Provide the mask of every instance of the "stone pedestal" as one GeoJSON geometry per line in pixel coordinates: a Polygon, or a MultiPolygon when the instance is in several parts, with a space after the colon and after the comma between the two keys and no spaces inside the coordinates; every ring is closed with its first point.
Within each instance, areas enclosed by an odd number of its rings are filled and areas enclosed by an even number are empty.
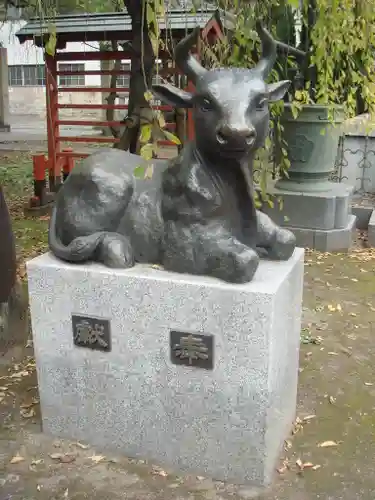
{"type": "Polygon", "coordinates": [[[288,436],[295,417],[303,278],[303,250],[298,248],[288,262],[262,261],[253,282],[235,286],[212,278],[176,274],[141,265],[129,270],[113,270],[97,264],[75,265],[64,263],[47,254],[34,259],[27,264],[33,333],[44,430],[52,435],[81,440],[96,446],[97,450],[116,449],[127,456],[147,459],[177,472],[188,472],[218,479],[263,486],[270,484],[284,439],[288,436]]]}
{"type": "Polygon", "coordinates": [[[340,183],[326,182],[327,190],[315,192],[302,192],[279,189],[275,184],[270,185],[268,191],[270,195],[276,199],[282,199],[282,205],[276,202],[272,208],[265,204],[262,210],[270,216],[276,223],[289,229],[295,234],[299,246],[315,249],[321,251],[346,251],[350,248],[355,227],[356,218],[351,212],[351,199],[353,187],[340,183]]]}
{"type": "Polygon", "coordinates": [[[374,209],[371,215],[368,227],[368,242],[370,247],[375,247],[375,211],[374,209]]]}

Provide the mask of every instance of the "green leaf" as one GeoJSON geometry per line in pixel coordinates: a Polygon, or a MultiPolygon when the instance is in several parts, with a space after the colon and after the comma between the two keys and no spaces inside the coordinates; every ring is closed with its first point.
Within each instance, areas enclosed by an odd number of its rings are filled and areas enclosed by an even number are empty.
{"type": "Polygon", "coordinates": [[[298,9],[300,5],[298,4],[300,3],[299,0],[287,0],[288,5],[289,5],[294,8],[298,9]]]}
{"type": "Polygon", "coordinates": [[[163,130],[163,132],[166,138],[173,143],[177,145],[181,145],[181,142],[179,138],[175,135],[169,132],[170,131],[163,130]]]}
{"type": "Polygon", "coordinates": [[[151,31],[149,31],[149,36],[151,44],[153,49],[154,55],[156,55],[158,54],[159,46],[159,38],[156,34],[151,31]]]}
{"type": "Polygon", "coordinates": [[[156,17],[154,9],[152,7],[150,2],[147,2],[146,7],[146,14],[147,22],[149,26],[152,24],[156,25],[156,17]]]}
{"type": "Polygon", "coordinates": [[[134,169],[133,174],[136,178],[144,178],[145,171],[145,167],[143,166],[139,166],[134,169]]]}
{"type": "Polygon", "coordinates": [[[146,144],[140,149],[140,153],[141,157],[148,161],[152,159],[153,155],[154,148],[153,144],[149,143],[147,144],[146,144]]]}
{"type": "Polygon", "coordinates": [[[47,54],[51,56],[55,56],[57,39],[55,30],[54,32],[50,33],[48,40],[45,45],[45,50],[47,54]]]}

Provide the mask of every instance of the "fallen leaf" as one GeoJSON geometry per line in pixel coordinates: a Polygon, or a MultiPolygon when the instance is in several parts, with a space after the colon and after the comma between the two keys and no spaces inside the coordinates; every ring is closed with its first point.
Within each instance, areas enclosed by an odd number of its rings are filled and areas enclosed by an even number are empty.
{"type": "Polygon", "coordinates": [[[80,448],[85,450],[88,449],[89,449],[89,445],[86,445],[82,443],[78,442],[74,443],[74,446],[76,446],[80,448]]]}
{"type": "Polygon", "coordinates": [[[37,487],[37,491],[41,491],[41,486],[39,485],[37,485],[36,489],[37,487]]]}
{"type": "Polygon", "coordinates": [[[374,383],[366,382],[365,381],[365,385],[368,386],[372,386],[373,384],[374,383]]]}
{"type": "Polygon", "coordinates": [[[310,462],[305,462],[304,464],[303,462],[303,467],[304,469],[309,468],[313,468],[314,466],[314,464],[310,462]]]}
{"type": "Polygon", "coordinates": [[[312,469],[313,470],[317,470],[321,468],[321,465],[317,464],[313,466],[312,469]]]}
{"type": "Polygon", "coordinates": [[[327,447],[333,447],[338,446],[338,443],[334,441],[325,441],[323,442],[318,444],[318,447],[324,448],[327,447]]]}
{"type": "Polygon", "coordinates": [[[106,457],[101,455],[92,455],[94,456],[90,457],[91,459],[94,463],[98,463],[106,459],[106,457]]]}
{"type": "Polygon", "coordinates": [[[303,421],[308,421],[317,417],[316,416],[315,414],[310,414],[312,415],[308,415],[303,418],[303,421]]]}
{"type": "Polygon", "coordinates": [[[197,476],[197,480],[202,481],[205,479],[203,476],[197,476]]]}
{"type": "Polygon", "coordinates": [[[340,313],[342,310],[342,308],[340,304],[337,304],[336,308],[340,313]]]}
{"type": "Polygon", "coordinates": [[[298,466],[300,470],[303,470],[303,464],[301,459],[297,459],[296,461],[296,465],[298,466]]]}
{"type": "Polygon", "coordinates": [[[13,373],[9,378],[21,378],[30,375],[30,373],[28,371],[24,370],[25,371],[21,371],[13,373]]]}
{"type": "Polygon", "coordinates": [[[335,404],[336,400],[337,399],[332,396],[328,396],[330,397],[328,399],[330,404],[335,404]]]}
{"type": "Polygon", "coordinates": [[[354,278],[350,279],[354,282],[358,282],[358,279],[354,278]]]}
{"type": "Polygon", "coordinates": [[[38,460],[33,460],[31,463],[32,466],[38,465],[44,463],[44,460],[42,459],[36,459],[38,460]]]}
{"type": "Polygon", "coordinates": [[[284,474],[282,473],[286,472],[287,468],[286,466],[281,466],[283,467],[277,468],[277,472],[280,474],[284,474]]]}
{"type": "Polygon", "coordinates": [[[168,476],[167,472],[162,469],[154,467],[152,471],[152,472],[154,475],[158,475],[163,477],[167,477],[168,476]]]}
{"type": "Polygon", "coordinates": [[[17,464],[21,462],[25,461],[25,458],[17,454],[18,455],[16,455],[10,460],[10,464],[17,464]]]}
{"type": "Polygon", "coordinates": [[[352,312],[348,314],[351,316],[354,317],[358,316],[357,315],[357,314],[353,312],[352,312]]]}
{"type": "Polygon", "coordinates": [[[64,493],[63,497],[64,499],[68,498],[68,494],[69,494],[68,488],[67,488],[64,493]]]}
{"type": "Polygon", "coordinates": [[[32,408],[28,411],[24,409],[21,409],[20,413],[23,418],[30,418],[34,416],[35,416],[35,412],[32,408]]]}
{"type": "Polygon", "coordinates": [[[75,461],[76,457],[76,456],[72,454],[68,454],[54,453],[56,454],[51,454],[49,455],[51,459],[56,460],[62,463],[71,463],[75,461]]]}
{"type": "Polygon", "coordinates": [[[287,439],[284,443],[284,450],[286,451],[292,448],[292,442],[288,440],[287,439]]]}

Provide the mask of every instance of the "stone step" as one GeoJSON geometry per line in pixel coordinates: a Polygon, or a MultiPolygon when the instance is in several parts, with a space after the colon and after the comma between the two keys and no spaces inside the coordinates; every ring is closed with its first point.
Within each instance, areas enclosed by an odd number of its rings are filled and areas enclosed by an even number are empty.
{"type": "Polygon", "coordinates": [[[368,242],[370,246],[371,247],[375,247],[375,210],[373,210],[372,215],[371,215],[368,227],[368,242]]]}

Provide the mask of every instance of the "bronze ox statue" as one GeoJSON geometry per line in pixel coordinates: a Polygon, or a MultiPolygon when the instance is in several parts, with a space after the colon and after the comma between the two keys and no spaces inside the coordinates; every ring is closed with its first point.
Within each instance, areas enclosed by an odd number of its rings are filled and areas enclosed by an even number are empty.
{"type": "Polygon", "coordinates": [[[233,283],[251,282],[259,264],[259,255],[278,260],[287,260],[293,253],[296,239],[291,232],[274,224],[270,218],[255,208],[253,194],[252,165],[255,151],[263,145],[269,130],[269,103],[282,99],[291,83],[287,80],[267,85],[266,80],[276,59],[276,43],[267,30],[258,24],[257,28],[262,42],[263,54],[258,64],[252,69],[229,69],[205,70],[190,52],[200,30],[195,31],[177,45],[175,55],[177,66],[195,83],[195,93],[191,94],[168,84],[154,86],[153,91],[160,98],[173,106],[194,109],[195,140],[185,146],[179,155],[170,161],[154,160],[154,177],[147,181],[134,179],[133,172],[140,162],[140,158],[127,152],[114,149],[99,150],[74,169],[58,193],[50,224],[49,237],[50,248],[57,257],[69,262],[97,261],[114,268],[126,268],[134,266],[135,262],[161,264],[166,270],[197,275],[208,275],[233,283]]]}

